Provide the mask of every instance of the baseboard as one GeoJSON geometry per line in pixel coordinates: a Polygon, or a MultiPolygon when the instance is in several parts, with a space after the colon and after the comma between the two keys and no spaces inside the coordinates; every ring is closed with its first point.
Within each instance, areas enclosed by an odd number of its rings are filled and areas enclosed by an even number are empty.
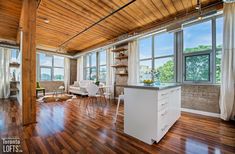
{"type": "Polygon", "coordinates": [[[189,109],[185,108],[181,108],[181,111],[192,113],[203,115],[207,116],[220,118],[220,114],[216,113],[208,112],[197,110],[189,109]]]}

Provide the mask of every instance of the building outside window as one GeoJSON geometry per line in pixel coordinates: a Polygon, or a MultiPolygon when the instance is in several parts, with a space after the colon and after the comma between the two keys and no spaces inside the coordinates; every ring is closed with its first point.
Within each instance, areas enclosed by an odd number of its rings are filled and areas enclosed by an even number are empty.
{"type": "Polygon", "coordinates": [[[64,79],[64,57],[48,55],[43,53],[39,53],[41,54],[38,54],[38,66],[39,64],[38,73],[38,77],[40,81],[63,81],[64,79]]]}

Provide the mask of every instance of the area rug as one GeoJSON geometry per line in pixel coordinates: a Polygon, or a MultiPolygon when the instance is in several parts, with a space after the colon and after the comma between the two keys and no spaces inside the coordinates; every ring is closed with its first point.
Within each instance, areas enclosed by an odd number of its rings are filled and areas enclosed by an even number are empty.
{"type": "Polygon", "coordinates": [[[73,98],[73,95],[70,95],[66,94],[64,95],[57,96],[49,95],[45,96],[38,99],[37,101],[40,102],[48,103],[51,102],[61,102],[65,101],[70,100],[73,98]]]}

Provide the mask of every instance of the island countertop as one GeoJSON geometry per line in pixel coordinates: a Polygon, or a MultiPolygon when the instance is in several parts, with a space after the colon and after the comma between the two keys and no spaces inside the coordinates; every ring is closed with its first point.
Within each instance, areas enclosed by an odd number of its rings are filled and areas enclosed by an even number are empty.
{"type": "Polygon", "coordinates": [[[142,89],[155,90],[162,90],[170,88],[172,88],[177,87],[182,85],[178,83],[163,83],[159,85],[149,85],[149,86],[139,83],[141,84],[130,85],[132,84],[128,85],[116,85],[117,87],[132,88],[142,89]]]}

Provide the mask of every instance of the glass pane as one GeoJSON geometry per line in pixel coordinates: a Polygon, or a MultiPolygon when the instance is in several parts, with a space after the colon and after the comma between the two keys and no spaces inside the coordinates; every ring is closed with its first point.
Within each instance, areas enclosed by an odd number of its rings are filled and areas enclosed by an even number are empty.
{"type": "Polygon", "coordinates": [[[221,17],[222,18],[217,18],[216,21],[216,47],[218,48],[222,48],[223,36],[223,18],[221,17]]]}
{"type": "Polygon", "coordinates": [[[63,81],[64,79],[64,69],[62,68],[54,68],[54,76],[53,80],[58,81],[63,81]]]}
{"type": "Polygon", "coordinates": [[[174,53],[174,34],[172,33],[162,33],[164,34],[156,35],[154,37],[154,56],[157,57],[171,55],[175,54],[174,53]]]}
{"type": "Polygon", "coordinates": [[[106,52],[104,51],[101,52],[99,52],[100,57],[99,55],[100,61],[100,63],[99,61],[100,65],[106,65],[106,52]]]}
{"type": "Polygon", "coordinates": [[[143,82],[143,80],[147,80],[150,79],[151,81],[152,77],[151,75],[152,65],[152,60],[148,60],[144,61],[140,61],[139,70],[140,70],[139,74],[140,78],[140,82],[143,82]]]}
{"type": "Polygon", "coordinates": [[[201,51],[207,51],[212,49],[212,31],[211,20],[201,23],[189,26],[190,27],[185,27],[183,31],[184,43],[184,53],[198,52],[201,51]]]}
{"type": "Polygon", "coordinates": [[[91,70],[90,80],[96,80],[97,79],[96,72],[96,67],[92,67],[91,70]]]}
{"type": "Polygon", "coordinates": [[[210,81],[210,72],[209,67],[210,69],[209,59],[209,55],[197,55],[195,56],[189,56],[185,57],[185,75],[186,73],[185,80],[188,81],[210,81]]]}
{"type": "Polygon", "coordinates": [[[220,83],[221,81],[221,56],[222,50],[217,50],[216,53],[216,83],[220,83]]]}
{"type": "Polygon", "coordinates": [[[154,81],[160,81],[161,83],[168,82],[173,82],[174,78],[174,58],[172,57],[169,57],[165,58],[155,59],[155,70],[154,81]]]}
{"type": "Polygon", "coordinates": [[[40,66],[52,66],[52,56],[40,53],[39,56],[40,62],[40,66]]]}
{"type": "Polygon", "coordinates": [[[96,53],[92,53],[91,56],[91,66],[96,66],[96,53]]]}
{"type": "Polygon", "coordinates": [[[85,71],[85,78],[86,80],[90,80],[90,68],[86,68],[85,71]]]}
{"type": "Polygon", "coordinates": [[[51,79],[51,68],[41,68],[40,72],[41,70],[41,76],[40,74],[41,81],[50,81],[51,79]]]}
{"type": "Polygon", "coordinates": [[[11,49],[11,60],[9,61],[13,62],[17,62],[18,60],[19,50],[15,49],[11,49]]]}
{"type": "Polygon", "coordinates": [[[100,66],[99,75],[99,80],[105,82],[106,80],[106,75],[107,69],[106,71],[106,66],[100,66]]]}
{"type": "Polygon", "coordinates": [[[152,56],[152,37],[145,37],[147,38],[140,39],[139,42],[139,55],[140,59],[151,58],[152,56]]]}
{"type": "Polygon", "coordinates": [[[217,18],[216,21],[216,83],[220,83],[221,81],[221,57],[223,42],[223,18],[217,18]]]}
{"type": "Polygon", "coordinates": [[[64,67],[64,57],[56,56],[54,56],[54,66],[57,67],[64,67]]]}

